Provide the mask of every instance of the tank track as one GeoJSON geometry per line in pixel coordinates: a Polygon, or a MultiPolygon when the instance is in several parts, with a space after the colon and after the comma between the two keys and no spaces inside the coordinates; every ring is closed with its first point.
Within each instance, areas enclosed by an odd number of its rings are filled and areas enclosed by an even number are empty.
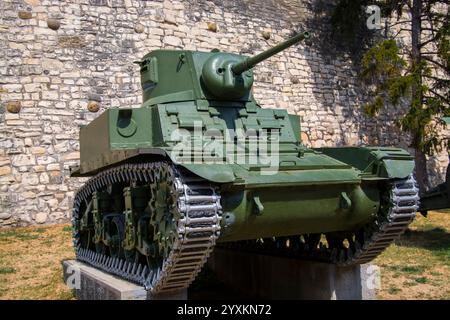
{"type": "Polygon", "coordinates": [[[175,184],[178,198],[177,205],[181,218],[177,223],[175,240],[168,256],[164,260],[162,266],[156,270],[149,270],[148,266],[138,263],[132,263],[120,258],[115,258],[81,247],[78,223],[80,216],[80,204],[96,191],[115,183],[121,183],[132,184],[138,181],[148,183],[155,181],[155,173],[157,168],[168,164],[164,162],[153,162],[151,163],[137,163],[121,165],[104,171],[89,179],[83,187],[75,194],[73,213],[73,234],[75,251],[77,259],[107,272],[138,284],[142,285],[153,294],[166,291],[179,290],[188,287],[200,271],[211,252],[220,233],[220,223],[222,212],[220,201],[220,196],[216,187],[201,179],[182,174],[172,167],[175,174],[175,184]]]}
{"type": "Polygon", "coordinates": [[[390,181],[388,191],[383,195],[385,206],[375,220],[368,224],[356,233],[346,237],[349,247],[342,246],[342,241],[337,245],[330,242],[325,245],[319,241],[328,235],[304,235],[303,242],[299,240],[300,236],[279,237],[260,240],[240,241],[221,244],[218,246],[228,249],[239,250],[270,255],[285,256],[309,260],[315,260],[334,263],[340,266],[347,266],[366,263],[371,261],[384,251],[391,243],[403,233],[414,219],[419,206],[419,189],[412,174],[407,179],[390,181]]]}

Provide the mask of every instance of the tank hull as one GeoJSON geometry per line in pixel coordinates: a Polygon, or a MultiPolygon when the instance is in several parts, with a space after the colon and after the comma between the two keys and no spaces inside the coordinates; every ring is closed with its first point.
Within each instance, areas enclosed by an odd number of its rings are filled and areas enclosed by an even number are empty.
{"type": "Polygon", "coordinates": [[[222,193],[222,199],[223,215],[220,242],[243,240],[282,236],[289,236],[298,234],[356,230],[362,225],[374,218],[379,208],[379,193],[375,184],[367,185],[362,188],[357,184],[340,184],[335,184],[281,187],[269,187],[253,189],[232,193],[222,193]],[[257,201],[260,205],[263,210],[258,209],[257,201]]]}
{"type": "Polygon", "coordinates": [[[381,184],[389,179],[405,179],[413,172],[414,160],[405,150],[397,148],[355,147],[309,149],[302,146],[298,138],[300,127],[294,125],[299,118],[290,116],[283,110],[258,109],[252,110],[255,124],[277,127],[280,132],[276,153],[271,154],[271,163],[257,158],[252,164],[239,154],[239,149],[232,147],[228,153],[229,145],[222,140],[220,148],[225,158],[206,159],[203,136],[208,127],[220,123],[214,117],[222,118],[224,127],[235,130],[249,128],[248,116],[239,117],[253,107],[242,104],[240,108],[231,106],[209,107],[208,112],[195,114],[197,105],[193,103],[176,103],[135,109],[112,109],[107,111],[88,126],[81,130],[81,166],[73,175],[88,176],[96,174],[104,169],[127,163],[150,163],[156,160],[169,161],[179,168],[187,171],[201,179],[215,184],[220,190],[224,214],[221,223],[222,230],[219,242],[245,240],[275,236],[289,236],[295,234],[346,231],[352,231],[375,218],[380,207],[381,184]],[[180,156],[177,143],[172,134],[177,130],[186,130],[190,141],[200,140],[198,144],[189,144],[190,157],[180,156]],[[199,129],[194,126],[195,122],[201,122],[199,129]]]}
{"type": "Polygon", "coordinates": [[[74,248],[78,259],[122,278],[142,284],[153,293],[178,290],[188,287],[203,266],[215,245],[230,246],[238,250],[258,250],[263,253],[323,260],[345,266],[369,262],[386,248],[411,222],[418,207],[418,189],[413,176],[414,160],[404,149],[383,147],[309,148],[301,142],[301,118],[284,110],[262,108],[254,99],[251,89],[254,80],[251,66],[308,36],[303,34],[251,58],[229,53],[176,50],[157,50],[149,53],[139,62],[144,104],[139,108],[111,108],[80,130],[80,167],[71,169],[71,177],[91,177],[74,196],[73,223],[74,248]]]}

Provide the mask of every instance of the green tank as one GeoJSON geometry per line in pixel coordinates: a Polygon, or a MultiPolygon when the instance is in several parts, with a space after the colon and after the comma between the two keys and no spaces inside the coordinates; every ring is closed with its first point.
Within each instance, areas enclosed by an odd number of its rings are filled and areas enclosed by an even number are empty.
{"type": "Polygon", "coordinates": [[[144,102],[140,108],[110,108],[80,131],[80,166],[71,170],[72,177],[90,177],[74,198],[73,220],[74,242],[77,259],[110,273],[143,285],[154,294],[188,287],[199,272],[216,245],[246,252],[324,261],[344,266],[369,262],[385,249],[412,221],[418,208],[418,189],[413,176],[414,162],[410,154],[403,149],[387,147],[363,147],[307,148],[301,141],[301,118],[284,110],[262,108],[252,95],[253,67],[258,63],[308,37],[308,32],[303,32],[253,58],[214,50],[210,52],[175,50],[155,50],[146,55],[139,62],[144,102]]]}

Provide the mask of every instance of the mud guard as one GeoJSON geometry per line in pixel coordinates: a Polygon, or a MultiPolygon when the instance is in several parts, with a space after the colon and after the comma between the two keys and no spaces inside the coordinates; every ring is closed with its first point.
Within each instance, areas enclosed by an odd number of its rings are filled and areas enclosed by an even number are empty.
{"type": "MultiPolygon", "coordinates": [[[[408,177],[414,170],[414,158],[405,150],[398,148],[389,148],[385,147],[381,148],[373,147],[343,147],[339,148],[321,148],[315,150],[351,166],[361,171],[361,179],[365,180],[382,179],[403,179],[408,177]]],[[[191,172],[207,180],[218,183],[231,183],[237,181],[232,166],[224,164],[210,164],[206,165],[188,164],[178,164],[191,172]]]]}
{"type": "Polygon", "coordinates": [[[177,164],[183,167],[202,178],[217,183],[231,183],[236,179],[232,169],[228,165],[222,164],[206,164],[201,165],[195,164],[177,164]]]}
{"type": "Polygon", "coordinates": [[[414,169],[414,161],[397,160],[387,159],[380,159],[382,172],[382,177],[391,178],[395,178],[404,179],[412,173],[414,169]]]}
{"type": "Polygon", "coordinates": [[[338,148],[324,148],[314,149],[329,156],[352,166],[362,171],[361,179],[383,178],[392,179],[403,179],[409,176],[414,171],[414,159],[406,150],[398,148],[382,147],[342,147],[338,148]]]}

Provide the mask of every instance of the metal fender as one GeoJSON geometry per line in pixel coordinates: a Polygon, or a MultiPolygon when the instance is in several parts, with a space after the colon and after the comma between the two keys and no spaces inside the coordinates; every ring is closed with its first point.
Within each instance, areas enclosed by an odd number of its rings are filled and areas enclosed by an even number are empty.
{"type": "Polygon", "coordinates": [[[381,175],[390,178],[397,178],[402,179],[408,177],[413,171],[415,166],[414,161],[397,160],[387,159],[382,159],[382,168],[381,175]]]}
{"type": "Polygon", "coordinates": [[[178,164],[191,172],[209,181],[217,183],[230,183],[236,180],[235,176],[231,167],[225,164],[200,164],[202,165],[194,164],[178,164]]]}
{"type": "Polygon", "coordinates": [[[392,147],[340,147],[336,148],[322,148],[314,149],[324,154],[347,164],[361,171],[361,175],[362,179],[398,179],[402,179],[407,177],[414,171],[414,159],[406,150],[392,147]]]}

